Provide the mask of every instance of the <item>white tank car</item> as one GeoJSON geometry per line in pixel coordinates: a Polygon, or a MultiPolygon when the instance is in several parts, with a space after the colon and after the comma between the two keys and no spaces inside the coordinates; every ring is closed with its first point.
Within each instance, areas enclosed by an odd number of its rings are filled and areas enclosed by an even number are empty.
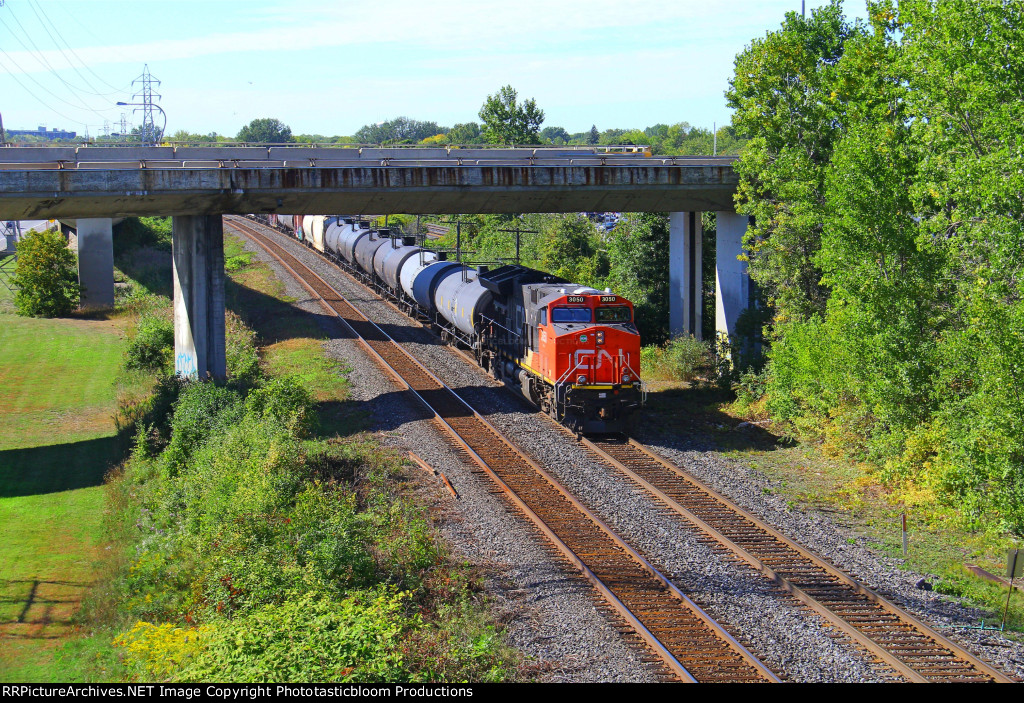
{"type": "Polygon", "coordinates": [[[413,283],[417,274],[438,258],[435,253],[425,249],[421,249],[417,255],[406,260],[401,267],[399,275],[399,281],[402,289],[410,299],[414,299],[413,283]]]}
{"type": "Polygon", "coordinates": [[[343,220],[335,220],[326,227],[324,234],[324,244],[325,250],[337,256],[340,256],[340,245],[345,236],[351,232],[353,228],[352,224],[343,220]]]}
{"type": "Polygon", "coordinates": [[[294,234],[294,220],[295,216],[291,215],[276,214],[271,217],[276,217],[276,222],[278,226],[294,234]]]}
{"type": "Polygon", "coordinates": [[[324,251],[324,238],[325,222],[328,218],[322,215],[315,215],[313,216],[305,216],[302,221],[302,228],[305,240],[308,243],[316,250],[322,252],[324,251]]]}
{"type": "Polygon", "coordinates": [[[477,270],[469,268],[461,270],[456,269],[441,281],[435,292],[435,303],[438,310],[445,319],[466,335],[474,335],[475,325],[486,307],[491,301],[493,297],[492,293],[481,285],[477,279],[477,270]]]}
{"type": "Polygon", "coordinates": [[[339,253],[343,259],[352,265],[356,265],[355,254],[355,248],[358,242],[362,239],[369,236],[370,229],[360,228],[357,223],[348,231],[342,233],[339,237],[339,253]]]}
{"type": "Polygon", "coordinates": [[[388,236],[380,237],[372,233],[367,236],[359,238],[355,243],[354,252],[354,256],[355,262],[363,271],[372,275],[373,271],[373,262],[374,256],[378,248],[385,245],[389,245],[390,239],[388,236]]]}
{"type": "Polygon", "coordinates": [[[421,248],[416,246],[405,245],[391,251],[381,262],[381,269],[378,274],[393,291],[396,295],[400,295],[402,290],[399,278],[402,269],[407,260],[417,258],[421,248]]]}

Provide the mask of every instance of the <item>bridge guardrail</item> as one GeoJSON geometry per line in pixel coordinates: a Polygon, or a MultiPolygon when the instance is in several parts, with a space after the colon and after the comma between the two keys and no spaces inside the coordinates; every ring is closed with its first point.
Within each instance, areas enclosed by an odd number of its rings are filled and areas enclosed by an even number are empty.
{"type": "Polygon", "coordinates": [[[646,151],[630,151],[543,149],[347,149],[284,147],[197,148],[193,147],[113,148],[8,147],[0,150],[0,170],[71,170],[281,168],[441,167],[568,166],[729,166],[737,157],[677,156],[652,156],[646,151]]]}

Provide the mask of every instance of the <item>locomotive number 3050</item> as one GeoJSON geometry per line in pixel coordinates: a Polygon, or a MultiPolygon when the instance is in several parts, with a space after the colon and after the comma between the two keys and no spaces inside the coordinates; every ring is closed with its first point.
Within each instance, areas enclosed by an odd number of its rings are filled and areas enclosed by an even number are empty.
{"type": "Polygon", "coordinates": [[[586,299],[585,300],[585,296],[579,296],[571,295],[567,297],[567,303],[584,303],[586,299]]]}

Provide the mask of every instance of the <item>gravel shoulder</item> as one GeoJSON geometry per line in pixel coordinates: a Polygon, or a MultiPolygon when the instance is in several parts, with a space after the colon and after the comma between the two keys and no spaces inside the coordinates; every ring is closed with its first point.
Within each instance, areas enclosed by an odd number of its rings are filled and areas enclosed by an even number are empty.
{"type": "MultiPolygon", "coordinates": [[[[568,485],[581,500],[777,673],[792,681],[890,681],[895,676],[811,612],[747,566],[695,534],[678,517],[670,517],[629,482],[583,452],[573,438],[536,413],[527,404],[443,346],[429,334],[313,252],[292,241],[288,249],[338,289],[514,441],[529,450],[535,460],[568,485]]],[[[332,337],[326,351],[350,365],[354,399],[365,402],[370,428],[390,445],[414,452],[447,475],[462,497],[456,502],[447,492],[437,493],[439,523],[454,552],[489,573],[487,587],[499,620],[507,622],[507,639],[535,661],[539,679],[553,681],[654,681],[656,675],[599,611],[592,588],[545,549],[529,527],[495,494],[493,485],[459,457],[433,423],[336,324],[323,319],[332,337]]],[[[913,588],[919,577],[874,554],[823,515],[790,511],[781,500],[765,493],[767,478],[713,452],[696,450],[682,439],[640,433],[639,439],[761,517],[934,626],[975,623],[979,615],[952,600],[913,588]]],[[[1011,673],[1024,677],[1024,647],[978,631],[942,630],[1011,673]]],[[[263,250],[247,242],[247,247],[272,266],[300,307],[322,315],[321,307],[263,250]]]]}
{"type": "Polygon", "coordinates": [[[880,595],[906,610],[953,641],[1019,679],[1024,679],[1024,643],[1013,640],[998,632],[975,629],[986,614],[957,598],[917,588],[916,583],[931,580],[933,576],[905,569],[902,560],[888,557],[868,548],[866,539],[819,512],[794,509],[775,494],[779,486],[769,478],[737,461],[695,445],[692,441],[657,433],[641,433],[637,439],[781,531],[831,562],[880,595]]]}
{"type": "MultiPolygon", "coordinates": [[[[409,467],[409,479],[420,486],[419,493],[431,500],[434,519],[453,554],[485,574],[486,591],[495,620],[504,624],[506,641],[526,655],[530,672],[542,682],[658,682],[657,671],[642,660],[642,651],[624,641],[612,622],[602,614],[601,604],[592,586],[547,549],[521,516],[514,512],[477,468],[461,458],[418,403],[390,379],[355,340],[350,338],[283,266],[246,238],[245,248],[269,265],[285,286],[285,294],[296,299],[295,306],[318,316],[329,339],[325,344],[326,353],[348,365],[353,399],[363,403],[369,429],[385,444],[415,453],[434,468],[445,473],[461,497],[456,502],[438,481],[431,486],[424,471],[409,467]]],[[[291,249],[336,287],[340,274],[302,247],[291,249]]]]}

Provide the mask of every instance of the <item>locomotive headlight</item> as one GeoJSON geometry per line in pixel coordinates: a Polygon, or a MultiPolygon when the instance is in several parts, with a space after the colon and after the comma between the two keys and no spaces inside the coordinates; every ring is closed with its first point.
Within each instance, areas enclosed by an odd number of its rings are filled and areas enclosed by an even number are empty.
{"type": "Polygon", "coordinates": [[[605,335],[604,331],[597,331],[596,334],[596,344],[604,344],[605,340],[605,335]]]}
{"type": "Polygon", "coordinates": [[[622,383],[624,384],[628,384],[631,382],[631,378],[629,374],[627,373],[622,375],[622,383]]]}
{"type": "Polygon", "coordinates": [[[579,385],[583,385],[587,383],[587,377],[584,375],[579,375],[577,378],[577,384],[579,385]]]}

